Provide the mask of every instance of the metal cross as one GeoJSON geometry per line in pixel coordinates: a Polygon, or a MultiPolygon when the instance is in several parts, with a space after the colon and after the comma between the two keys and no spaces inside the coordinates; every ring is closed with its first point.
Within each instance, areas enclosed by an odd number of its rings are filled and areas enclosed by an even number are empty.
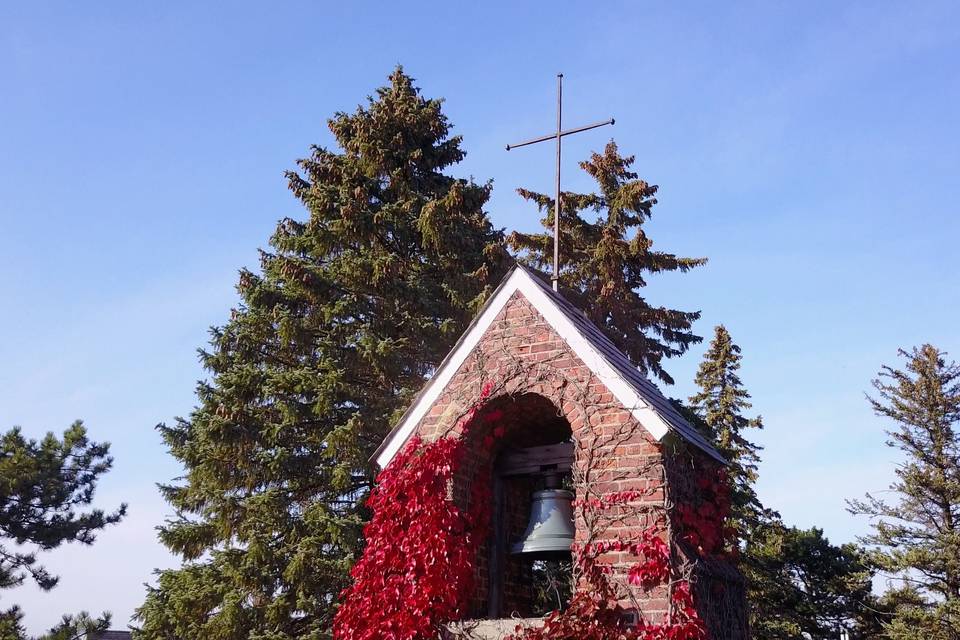
{"type": "Polygon", "coordinates": [[[561,164],[561,143],[562,137],[607,125],[615,124],[614,118],[604,121],[562,131],[562,85],[563,73],[557,75],[557,124],[556,133],[543,136],[512,145],[506,145],[506,151],[516,148],[554,139],[556,140],[556,191],[554,223],[554,252],[552,282],[554,291],[558,290],[559,270],[559,225],[561,206],[561,191],[560,186],[561,164]]]}

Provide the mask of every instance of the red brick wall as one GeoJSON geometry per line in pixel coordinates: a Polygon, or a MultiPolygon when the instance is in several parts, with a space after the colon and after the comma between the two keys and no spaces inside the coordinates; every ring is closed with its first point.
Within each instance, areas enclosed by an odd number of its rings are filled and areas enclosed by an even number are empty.
{"type": "MultiPolygon", "coordinates": [[[[646,491],[645,505],[662,512],[664,498],[662,448],[617,400],[605,385],[584,364],[519,292],[515,293],[416,430],[428,440],[449,433],[468,407],[477,401],[482,386],[489,381],[497,385],[489,404],[515,408],[516,416],[509,413],[504,420],[520,426],[507,432],[506,444],[520,447],[551,443],[568,427],[572,432],[577,451],[577,469],[593,491],[601,493],[631,490],[646,491]]],[[[452,490],[453,499],[462,504],[468,502],[470,481],[479,474],[489,477],[498,450],[486,451],[481,447],[482,429],[471,429],[472,456],[459,475],[452,490]]],[[[508,615],[523,606],[524,572],[508,562],[504,587],[506,599],[501,615],[508,615]]],[[[478,586],[472,607],[479,618],[487,615],[489,575],[488,549],[485,545],[478,559],[478,586]]],[[[634,518],[593,535],[593,541],[630,536],[631,531],[656,524],[654,516],[634,518]]],[[[645,614],[656,615],[666,610],[665,592],[643,595],[635,593],[645,614]]],[[[578,541],[585,542],[589,535],[587,522],[577,522],[578,541]]],[[[523,504],[508,519],[512,528],[518,526],[512,520],[525,519],[523,504]]],[[[608,559],[617,567],[625,570],[627,558],[612,556],[608,559]]]]}
{"type": "MultiPolygon", "coordinates": [[[[691,562],[694,566],[692,581],[698,615],[708,629],[708,637],[718,639],[743,640],[750,637],[745,584],[743,577],[735,565],[722,557],[705,558],[697,557],[696,552],[680,544],[677,550],[679,561],[691,562]]],[[[672,504],[681,504],[699,496],[693,479],[699,474],[711,475],[720,469],[720,464],[698,449],[680,442],[665,445],[665,459],[670,497],[672,504]]]]}

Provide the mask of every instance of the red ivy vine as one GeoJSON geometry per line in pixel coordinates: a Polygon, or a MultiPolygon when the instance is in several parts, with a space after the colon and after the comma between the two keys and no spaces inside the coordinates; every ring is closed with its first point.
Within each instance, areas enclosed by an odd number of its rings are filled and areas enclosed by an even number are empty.
{"type": "MultiPolygon", "coordinates": [[[[379,476],[368,502],[374,516],[364,530],[367,547],[352,571],[353,584],[341,593],[341,603],[334,620],[335,640],[426,640],[438,637],[441,626],[462,617],[473,589],[478,548],[488,534],[491,509],[489,483],[477,479],[472,483],[470,506],[465,512],[448,499],[449,486],[465,454],[466,432],[472,428],[477,411],[490,395],[490,385],[483,388],[480,400],[460,422],[460,433],[428,443],[415,436],[379,476]]],[[[657,532],[649,529],[628,540],[603,541],[577,547],[574,552],[579,582],[568,608],[548,614],[540,628],[517,628],[513,640],[704,640],[707,634],[694,606],[690,583],[685,579],[673,579],[670,546],[657,532]],[[627,572],[628,583],[645,590],[669,583],[671,614],[662,622],[641,621],[635,627],[627,628],[603,556],[611,552],[627,553],[637,559],[627,572]]],[[[698,475],[699,500],[694,504],[681,504],[675,509],[681,539],[703,556],[720,552],[724,545],[724,523],[729,507],[729,491],[721,471],[717,475],[698,475]]],[[[579,508],[599,511],[623,507],[640,496],[634,492],[618,492],[587,503],[576,503],[579,508]]],[[[481,445],[489,449],[504,432],[500,425],[490,428],[503,414],[493,410],[482,417],[489,430],[481,445]]]]}
{"type": "MultiPolygon", "coordinates": [[[[374,517],[364,530],[366,545],[364,553],[351,572],[354,583],[340,594],[341,603],[334,618],[334,637],[338,640],[417,640],[437,637],[439,626],[462,617],[472,589],[477,549],[488,533],[491,507],[488,482],[472,482],[471,508],[465,512],[448,499],[448,489],[464,453],[464,437],[449,436],[427,443],[417,436],[407,443],[401,452],[381,473],[368,501],[374,517]]],[[[471,427],[479,403],[461,421],[462,435],[471,427]]],[[[501,414],[494,411],[483,416],[488,423],[499,419],[501,414]]],[[[481,403],[489,396],[490,389],[487,385],[481,394],[481,403]]],[[[487,436],[483,446],[493,447],[493,436],[487,436]]],[[[502,429],[493,428],[491,433],[502,436],[502,429]]]]}
{"type": "MultiPolygon", "coordinates": [[[[694,604],[690,582],[686,579],[672,580],[671,553],[667,543],[653,528],[641,532],[632,540],[602,541],[574,549],[581,582],[566,610],[549,613],[540,628],[518,628],[510,640],[706,640],[707,632],[694,604]],[[637,559],[626,572],[630,585],[648,590],[669,582],[671,614],[663,622],[642,620],[629,628],[625,623],[625,611],[618,603],[610,578],[611,568],[602,561],[603,555],[611,552],[625,552],[637,559]]],[[[729,512],[729,489],[724,468],[713,473],[700,471],[695,479],[697,498],[692,502],[682,502],[675,510],[680,539],[703,557],[723,552],[729,530],[723,527],[729,512]]],[[[581,510],[597,512],[628,505],[642,496],[639,492],[616,492],[594,499],[574,503],[581,510]]]]}
{"type": "Polygon", "coordinates": [[[698,490],[699,503],[683,503],[676,506],[676,513],[681,529],[681,539],[703,556],[715,555],[723,552],[727,540],[733,539],[736,531],[725,526],[730,510],[730,489],[725,468],[719,468],[713,473],[701,472],[697,474],[695,482],[698,490]]]}

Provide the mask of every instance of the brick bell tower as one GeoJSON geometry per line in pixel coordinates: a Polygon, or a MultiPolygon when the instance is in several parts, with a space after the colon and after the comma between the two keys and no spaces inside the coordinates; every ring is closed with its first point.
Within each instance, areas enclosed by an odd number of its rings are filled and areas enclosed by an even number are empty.
{"type": "Polygon", "coordinates": [[[519,618],[534,626],[546,611],[562,607],[570,596],[571,546],[609,549],[602,556],[627,624],[662,621],[671,614],[672,578],[652,587],[630,577],[636,559],[617,542],[652,535],[669,545],[671,576],[683,575],[692,592],[694,605],[711,639],[738,640],[749,638],[743,580],[735,565],[720,554],[705,553],[706,541],[684,533],[686,515],[695,509],[707,513],[701,489],[709,479],[723,474],[724,459],[610,340],[577,309],[532,271],[518,266],[509,273],[377,451],[374,460],[385,468],[415,433],[429,441],[454,432],[467,407],[483,401],[479,414],[496,412],[500,436],[493,447],[481,446],[482,433],[470,429],[468,465],[458,470],[450,498],[464,506],[470,499],[470,483],[479,471],[492,477],[492,523],[490,535],[477,552],[475,589],[471,601],[471,621],[457,625],[457,637],[498,638],[513,630],[519,618]],[[610,497],[625,501],[599,514],[576,506],[610,497]]]}

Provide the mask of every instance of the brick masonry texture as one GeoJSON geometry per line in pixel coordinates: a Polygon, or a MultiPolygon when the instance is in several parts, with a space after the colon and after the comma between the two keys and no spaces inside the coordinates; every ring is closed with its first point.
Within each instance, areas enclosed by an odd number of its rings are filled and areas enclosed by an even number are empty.
{"type": "MultiPolygon", "coordinates": [[[[466,508],[474,478],[492,478],[497,455],[505,449],[553,444],[574,438],[578,476],[588,479],[593,491],[599,493],[634,490],[643,492],[642,505],[650,508],[645,513],[614,524],[593,536],[592,541],[626,539],[653,525],[661,529],[665,537],[668,524],[662,517],[667,499],[682,500],[689,482],[682,482],[685,466],[716,464],[670,438],[658,443],[581,360],[519,291],[514,294],[415,430],[428,441],[453,432],[469,407],[477,403],[483,385],[493,382],[495,391],[474,418],[474,427],[469,429],[468,455],[451,488],[451,498],[466,508]],[[507,431],[492,449],[481,445],[492,424],[482,419],[490,411],[503,412],[496,423],[507,431]],[[681,478],[675,488],[667,478],[681,478]]],[[[488,540],[479,549],[476,587],[471,607],[474,617],[529,616],[531,599],[529,563],[506,552],[498,555],[502,570],[500,610],[490,612],[492,547],[488,540]]],[[[504,478],[502,519],[507,545],[516,540],[525,528],[534,478],[504,478]]],[[[668,593],[662,588],[645,594],[633,588],[633,597],[645,618],[656,619],[666,613],[668,593]]],[[[623,584],[629,559],[617,553],[605,557],[623,584]]],[[[578,542],[586,542],[591,528],[581,519],[576,522],[578,542]]]]}

